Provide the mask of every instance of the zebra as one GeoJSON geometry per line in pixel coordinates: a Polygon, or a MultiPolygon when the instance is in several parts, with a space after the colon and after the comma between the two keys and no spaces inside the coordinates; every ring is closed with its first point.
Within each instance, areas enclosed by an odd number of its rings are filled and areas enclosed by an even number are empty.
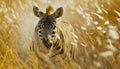
{"type": "MultiPolygon", "coordinates": [[[[42,61],[44,65],[45,64],[46,66],[46,64],[51,66],[54,62],[55,66],[63,66],[69,62],[74,62],[72,59],[73,54],[75,54],[74,52],[76,51],[78,47],[77,46],[77,42],[78,44],[77,40],[78,38],[76,34],[74,33],[75,31],[71,24],[65,20],[63,18],[63,21],[58,19],[58,18],[62,17],[63,13],[63,8],[61,7],[57,8],[55,12],[51,13],[52,9],[53,10],[51,6],[48,6],[48,8],[46,8],[46,13],[45,13],[41,11],[39,11],[39,8],[35,6],[33,8],[34,15],[39,18],[38,24],[36,25],[33,37],[31,46],[30,47],[30,51],[32,50],[33,53],[37,56],[38,60],[42,61]]],[[[53,68],[50,69],[55,69],[54,66],[52,66],[53,68]]],[[[76,63],[74,65],[76,64],[78,66],[76,63]]]]}
{"type": "Polygon", "coordinates": [[[76,39],[79,38],[75,36],[77,35],[74,35],[73,31],[74,33],[74,31],[71,25],[70,25],[63,21],[57,21],[57,19],[61,17],[63,14],[63,8],[61,7],[57,8],[56,11],[51,14],[52,7],[50,6],[46,9],[46,13],[45,13],[41,11],[39,11],[39,8],[35,6],[33,8],[34,15],[40,19],[38,22],[38,23],[35,28],[34,38],[33,41],[34,39],[34,44],[29,48],[33,50],[37,53],[38,56],[40,52],[42,52],[46,54],[51,57],[56,55],[59,54],[64,54],[71,51],[71,47],[69,43],[70,42],[73,46],[76,42],[76,39]]]}

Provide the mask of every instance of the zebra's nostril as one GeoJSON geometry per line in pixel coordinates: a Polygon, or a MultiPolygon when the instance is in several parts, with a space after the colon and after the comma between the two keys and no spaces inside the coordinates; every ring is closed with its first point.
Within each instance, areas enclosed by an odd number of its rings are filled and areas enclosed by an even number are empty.
{"type": "Polygon", "coordinates": [[[49,46],[52,46],[52,43],[49,43],[49,46]]]}
{"type": "Polygon", "coordinates": [[[41,37],[40,40],[43,40],[41,37]]]}
{"type": "Polygon", "coordinates": [[[57,50],[61,49],[59,48],[61,47],[57,47],[57,50]]]}

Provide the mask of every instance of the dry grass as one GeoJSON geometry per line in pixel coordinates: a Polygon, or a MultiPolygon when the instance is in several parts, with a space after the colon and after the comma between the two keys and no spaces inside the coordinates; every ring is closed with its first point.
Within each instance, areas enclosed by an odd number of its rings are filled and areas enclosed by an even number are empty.
{"type": "Polygon", "coordinates": [[[0,0],[0,69],[29,69],[31,68],[36,69],[40,68],[41,69],[46,69],[50,68],[53,69],[55,65],[57,65],[62,64],[56,68],[62,67],[60,68],[67,69],[75,69],[81,67],[81,69],[119,69],[120,67],[120,16],[120,1],[118,0],[68,0],[64,1],[64,0],[59,1],[59,0],[50,1],[44,0],[36,0],[32,1],[28,0],[21,0],[17,1],[13,0],[0,0]],[[40,53],[41,56],[39,60],[34,53],[27,51],[26,49],[31,41],[31,38],[33,34],[34,28],[37,23],[38,19],[33,15],[32,8],[33,5],[37,5],[39,6],[41,10],[45,11],[45,9],[48,5],[52,5],[55,9],[56,8],[60,6],[63,6],[65,11],[62,20],[70,22],[74,28],[79,38],[78,43],[77,50],[74,50],[74,55],[71,57],[74,58],[70,61],[68,61],[61,59],[58,55],[55,59],[59,62],[57,63],[52,63],[50,59],[44,54],[40,53]],[[49,64],[47,66],[44,65],[43,61],[49,64]]]}

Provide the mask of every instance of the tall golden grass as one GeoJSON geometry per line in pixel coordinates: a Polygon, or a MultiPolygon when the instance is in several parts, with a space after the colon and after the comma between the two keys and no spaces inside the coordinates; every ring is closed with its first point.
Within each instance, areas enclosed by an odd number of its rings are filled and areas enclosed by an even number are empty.
{"type": "Polygon", "coordinates": [[[119,69],[120,67],[120,16],[120,1],[118,0],[60,0],[62,1],[56,0],[52,1],[52,0],[49,1],[45,0],[36,0],[32,1],[28,0],[18,0],[20,1],[12,0],[0,0],[0,69],[47,69],[51,68],[51,69],[55,68],[66,69],[75,69],[79,68],[84,69],[119,69]],[[79,39],[78,42],[77,50],[74,50],[74,54],[72,57],[71,61],[67,61],[62,59],[58,56],[55,57],[56,61],[58,61],[58,63],[52,63],[50,59],[44,54],[41,53],[42,56],[40,58],[42,59],[38,59],[35,54],[31,52],[26,50],[27,46],[28,48],[31,41],[32,35],[34,31],[34,28],[37,23],[38,19],[33,15],[33,13],[32,9],[33,5],[38,5],[40,9],[44,11],[48,5],[52,5],[54,8],[58,8],[60,6],[64,7],[64,13],[62,17],[62,20],[70,22],[74,28],[79,39]],[[48,66],[44,65],[45,61],[48,66]],[[60,64],[61,66],[58,65],[60,64]]]}

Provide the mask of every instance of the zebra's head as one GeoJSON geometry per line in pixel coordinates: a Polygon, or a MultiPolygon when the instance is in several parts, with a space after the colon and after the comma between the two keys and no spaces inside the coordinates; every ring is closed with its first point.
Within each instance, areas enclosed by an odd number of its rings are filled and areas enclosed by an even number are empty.
{"type": "Polygon", "coordinates": [[[34,15],[38,17],[39,19],[40,17],[39,23],[38,21],[38,26],[37,24],[39,31],[38,29],[39,35],[41,38],[41,40],[49,41],[49,38],[54,38],[55,37],[56,29],[55,31],[56,27],[56,19],[62,16],[63,12],[63,8],[61,7],[57,9],[54,13],[50,14],[51,7],[49,7],[46,9],[46,13],[45,13],[41,11],[39,11],[38,7],[34,6],[33,9],[34,15]]]}

